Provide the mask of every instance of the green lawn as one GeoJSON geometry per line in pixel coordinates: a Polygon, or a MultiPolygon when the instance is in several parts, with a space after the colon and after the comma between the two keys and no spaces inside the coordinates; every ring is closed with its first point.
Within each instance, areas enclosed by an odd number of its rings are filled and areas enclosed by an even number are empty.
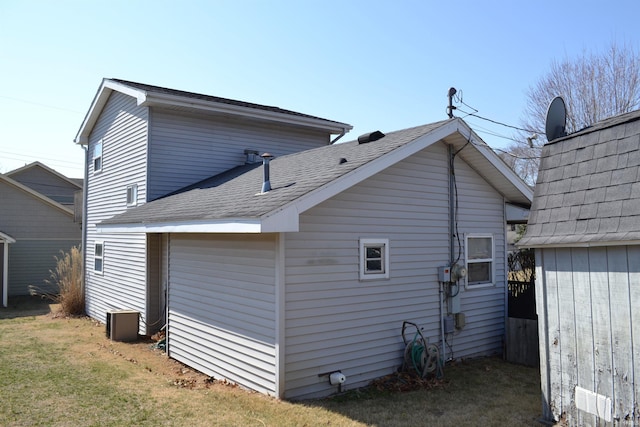
{"type": "Polygon", "coordinates": [[[104,326],[87,318],[65,319],[46,314],[50,306],[31,301],[0,310],[0,426],[331,426],[540,426],[537,420],[540,415],[540,391],[538,370],[509,364],[497,358],[485,358],[446,366],[444,381],[436,387],[408,392],[391,392],[373,388],[349,392],[332,398],[298,403],[285,402],[216,382],[171,360],[145,342],[131,344],[108,341],[104,335],[104,326]]]}

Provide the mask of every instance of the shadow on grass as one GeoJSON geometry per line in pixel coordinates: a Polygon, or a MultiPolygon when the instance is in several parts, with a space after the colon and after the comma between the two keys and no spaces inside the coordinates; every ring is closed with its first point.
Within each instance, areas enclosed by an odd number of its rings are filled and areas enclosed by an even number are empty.
{"type": "Polygon", "coordinates": [[[0,306],[0,319],[10,319],[42,315],[50,313],[52,301],[48,299],[38,296],[16,296],[9,298],[7,307],[5,308],[0,306]]]}

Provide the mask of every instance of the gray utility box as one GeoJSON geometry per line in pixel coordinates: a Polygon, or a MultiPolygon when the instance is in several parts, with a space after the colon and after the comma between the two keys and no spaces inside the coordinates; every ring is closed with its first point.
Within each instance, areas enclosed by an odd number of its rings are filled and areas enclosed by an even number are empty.
{"type": "Polygon", "coordinates": [[[107,338],[117,341],[135,341],[138,339],[139,317],[140,313],[138,311],[128,310],[114,310],[106,312],[106,334],[107,338]]]}

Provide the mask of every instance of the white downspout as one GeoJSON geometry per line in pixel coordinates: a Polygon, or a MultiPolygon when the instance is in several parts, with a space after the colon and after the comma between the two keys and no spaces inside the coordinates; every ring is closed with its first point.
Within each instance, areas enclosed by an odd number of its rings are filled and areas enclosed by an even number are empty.
{"type": "Polygon", "coordinates": [[[9,244],[6,240],[3,244],[4,248],[3,253],[3,272],[2,279],[3,277],[2,290],[2,303],[5,308],[8,306],[8,258],[9,244]]]}

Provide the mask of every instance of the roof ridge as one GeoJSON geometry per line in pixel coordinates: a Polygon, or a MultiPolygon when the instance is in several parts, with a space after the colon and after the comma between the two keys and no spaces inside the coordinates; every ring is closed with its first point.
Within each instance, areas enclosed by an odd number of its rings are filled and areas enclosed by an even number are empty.
{"type": "Polygon", "coordinates": [[[139,89],[144,90],[161,93],[192,98],[249,108],[258,109],[278,113],[313,119],[321,120],[333,123],[342,124],[346,124],[338,121],[323,118],[316,116],[285,109],[275,106],[255,103],[228,98],[187,91],[170,88],[125,80],[124,79],[110,78],[109,80],[139,89]]]}

